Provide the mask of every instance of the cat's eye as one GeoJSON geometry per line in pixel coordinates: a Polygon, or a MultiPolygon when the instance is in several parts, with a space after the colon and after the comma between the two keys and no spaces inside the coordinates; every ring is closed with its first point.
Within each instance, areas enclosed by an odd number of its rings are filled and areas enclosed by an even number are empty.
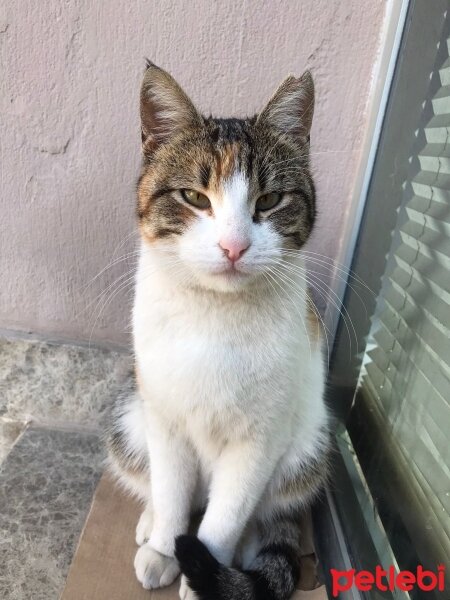
{"type": "Polygon", "coordinates": [[[258,211],[266,211],[271,209],[278,205],[282,198],[282,193],[272,192],[259,197],[254,208],[258,211]]]}
{"type": "Polygon", "coordinates": [[[191,189],[182,189],[181,192],[184,200],[196,208],[204,210],[210,208],[211,204],[207,196],[201,193],[191,189]]]}

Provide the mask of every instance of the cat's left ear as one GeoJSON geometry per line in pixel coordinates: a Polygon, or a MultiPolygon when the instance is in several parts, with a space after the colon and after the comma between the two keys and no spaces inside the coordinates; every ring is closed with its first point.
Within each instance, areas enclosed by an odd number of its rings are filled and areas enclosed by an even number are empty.
{"type": "Polygon", "coordinates": [[[299,79],[292,76],[287,77],[278,88],[268,103],[258,116],[257,123],[267,125],[275,129],[284,134],[290,134],[295,137],[308,138],[311,127],[314,109],[314,83],[310,71],[306,71],[299,79]]]}

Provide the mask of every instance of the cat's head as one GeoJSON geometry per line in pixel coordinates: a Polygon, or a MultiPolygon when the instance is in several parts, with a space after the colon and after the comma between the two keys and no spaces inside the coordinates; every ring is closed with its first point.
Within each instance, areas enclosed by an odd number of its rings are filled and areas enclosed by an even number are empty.
{"type": "Polygon", "coordinates": [[[174,258],[179,268],[198,285],[221,291],[239,290],[268,275],[285,249],[299,249],[310,235],[315,220],[315,193],[309,166],[309,137],[314,105],[314,87],[311,75],[308,71],[299,78],[288,77],[280,86],[263,110],[255,117],[244,119],[219,119],[202,116],[172,77],[157,66],[148,63],[141,90],[141,119],[144,162],[138,188],[138,214],[141,234],[147,244],[174,258]]]}

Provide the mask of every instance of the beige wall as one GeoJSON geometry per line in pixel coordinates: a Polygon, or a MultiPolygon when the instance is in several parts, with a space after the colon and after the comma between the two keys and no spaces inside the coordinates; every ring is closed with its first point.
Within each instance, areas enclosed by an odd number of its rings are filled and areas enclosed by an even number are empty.
{"type": "Polygon", "coordinates": [[[117,294],[101,313],[96,298],[134,262],[122,262],[91,281],[110,262],[115,248],[123,241],[116,257],[131,250],[134,218],[134,189],[139,160],[138,91],[145,55],[173,73],[201,109],[218,115],[249,114],[258,109],[285,75],[311,67],[316,81],[318,101],[312,135],[312,152],[318,187],[320,217],[312,249],[334,257],[338,250],[344,215],[352,194],[366,123],[366,110],[386,4],[383,0],[232,0],[150,1],[74,0],[65,3],[57,0],[4,0],[0,9],[1,89],[1,111],[0,328],[32,331],[75,339],[126,341],[129,316],[126,291],[117,294]]]}

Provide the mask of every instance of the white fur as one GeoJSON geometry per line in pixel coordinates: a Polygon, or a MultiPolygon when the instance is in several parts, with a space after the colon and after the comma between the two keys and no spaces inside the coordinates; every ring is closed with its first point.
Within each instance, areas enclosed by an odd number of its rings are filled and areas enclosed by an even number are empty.
{"type": "Polygon", "coordinates": [[[179,592],[180,600],[198,600],[198,596],[190,589],[188,584],[187,579],[184,575],[182,575],[180,583],[180,587],[179,592]]]}
{"type": "MultiPolygon", "coordinates": [[[[202,215],[175,244],[152,247],[143,242],[137,277],[133,322],[135,351],[142,405],[133,404],[132,413],[127,414],[127,428],[137,447],[143,445],[145,438],[151,461],[151,499],[153,513],[150,540],[139,549],[138,579],[153,584],[159,577],[150,573],[155,554],[145,552],[146,547],[168,556],[173,556],[175,536],[186,532],[193,503],[208,504],[198,535],[221,562],[231,564],[239,539],[254,514],[269,515],[274,509],[274,492],[285,474],[298,472],[298,467],[321,451],[324,441],[319,432],[326,428],[327,417],[323,399],[324,372],[320,348],[309,341],[306,323],[306,290],[302,278],[297,276],[297,295],[293,295],[280,279],[276,282],[262,276],[279,252],[283,241],[268,223],[254,225],[248,199],[247,181],[238,173],[225,186],[221,198],[212,199],[214,216],[202,215]],[[251,245],[238,264],[239,274],[224,272],[230,265],[217,243],[223,235],[245,236],[251,245]]],[[[140,544],[148,535],[146,519],[138,536],[140,544]]]]}
{"type": "Polygon", "coordinates": [[[148,505],[141,515],[136,528],[136,544],[140,546],[147,542],[150,538],[153,528],[153,506],[152,502],[148,502],[148,505]]]}
{"type": "MultiPolygon", "coordinates": [[[[216,195],[209,195],[214,213],[212,217],[203,211],[199,211],[198,217],[184,234],[179,239],[176,247],[163,247],[160,251],[160,262],[166,260],[167,264],[174,260],[182,260],[170,269],[170,276],[184,282],[193,280],[203,287],[223,292],[233,292],[248,287],[249,283],[260,277],[262,272],[272,265],[274,259],[280,256],[280,237],[267,221],[257,225],[253,223],[253,216],[255,199],[249,204],[249,189],[248,180],[238,172],[224,182],[223,189],[216,195]],[[219,244],[224,238],[249,247],[240,260],[236,263],[234,272],[230,273],[230,263],[219,244]]],[[[153,259],[159,254],[155,251],[153,259]]]]}
{"type": "Polygon", "coordinates": [[[136,554],[134,564],[137,578],[145,589],[156,589],[170,585],[180,573],[179,567],[175,558],[162,555],[146,544],[140,547],[136,554]]]}

